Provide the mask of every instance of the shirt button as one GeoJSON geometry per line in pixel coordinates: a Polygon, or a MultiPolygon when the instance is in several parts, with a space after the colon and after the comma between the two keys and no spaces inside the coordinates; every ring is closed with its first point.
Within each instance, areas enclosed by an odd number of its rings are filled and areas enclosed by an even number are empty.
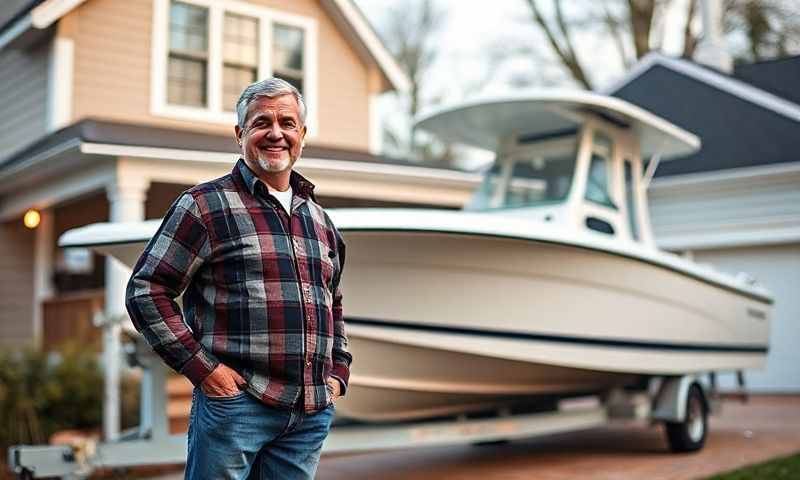
{"type": "Polygon", "coordinates": [[[306,364],[306,366],[310,367],[311,366],[311,362],[309,361],[307,361],[306,364]]]}

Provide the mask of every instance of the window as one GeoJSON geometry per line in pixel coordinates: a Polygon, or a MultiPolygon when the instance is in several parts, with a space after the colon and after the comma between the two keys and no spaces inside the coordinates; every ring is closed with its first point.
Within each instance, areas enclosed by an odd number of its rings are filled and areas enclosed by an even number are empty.
{"type": "Polygon", "coordinates": [[[611,141],[606,136],[599,134],[595,134],[586,187],[585,198],[593,202],[615,209],[617,208],[612,199],[610,194],[609,179],[609,160],[611,157],[611,141]]]}
{"type": "Polygon", "coordinates": [[[574,133],[560,138],[525,144],[514,151],[501,154],[493,166],[486,174],[482,184],[466,208],[473,210],[483,210],[497,208],[511,208],[528,207],[563,202],[569,194],[574,174],[577,145],[577,141],[574,133]]]}
{"type": "Polygon", "coordinates": [[[278,24],[274,26],[273,51],[273,74],[285,80],[290,83],[303,94],[303,31],[298,28],[278,24]]]}
{"type": "Polygon", "coordinates": [[[223,107],[234,112],[236,103],[243,89],[257,79],[258,67],[258,19],[234,14],[226,13],[223,31],[223,60],[224,64],[223,71],[223,107]]]}
{"type": "Polygon", "coordinates": [[[316,119],[316,46],[317,24],[316,20],[244,2],[222,2],[215,0],[153,0],[155,7],[153,34],[153,59],[151,111],[156,115],[199,121],[229,124],[236,122],[235,105],[243,89],[252,82],[271,76],[283,78],[302,92],[309,114],[305,124],[314,132],[316,119]]]}
{"type": "Polygon", "coordinates": [[[196,6],[178,2],[172,2],[170,10],[170,21],[167,98],[169,103],[194,106],[206,106],[208,50],[208,19],[207,10],[196,6]]]}
{"type": "Polygon", "coordinates": [[[624,163],[625,191],[627,215],[632,238],[636,241],[639,241],[638,214],[636,207],[636,189],[633,174],[633,167],[631,161],[626,159],[624,163]]]}

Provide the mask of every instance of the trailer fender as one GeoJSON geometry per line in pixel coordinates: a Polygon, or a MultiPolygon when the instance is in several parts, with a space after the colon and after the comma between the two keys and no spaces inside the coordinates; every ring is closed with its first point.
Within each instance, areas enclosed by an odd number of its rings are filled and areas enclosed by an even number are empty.
{"type": "Polygon", "coordinates": [[[662,379],[662,383],[654,399],[652,412],[651,416],[653,420],[672,422],[683,422],[686,417],[686,411],[689,389],[693,384],[697,384],[703,395],[703,402],[708,410],[708,397],[706,389],[697,376],[693,375],[685,375],[678,377],[666,377],[662,379]]]}

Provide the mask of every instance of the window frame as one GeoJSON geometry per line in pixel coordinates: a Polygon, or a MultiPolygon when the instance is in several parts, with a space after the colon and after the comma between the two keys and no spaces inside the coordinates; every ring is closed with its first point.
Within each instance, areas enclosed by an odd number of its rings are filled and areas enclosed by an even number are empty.
{"type": "Polygon", "coordinates": [[[176,0],[182,3],[194,5],[208,9],[208,60],[206,88],[207,107],[197,107],[169,104],[167,100],[167,71],[169,52],[170,5],[173,0],[153,0],[153,22],[151,64],[151,98],[150,113],[157,117],[230,125],[236,124],[236,113],[225,109],[232,107],[222,105],[224,64],[223,53],[223,30],[225,13],[229,13],[256,18],[258,22],[258,79],[272,76],[271,56],[272,52],[273,24],[279,23],[302,29],[304,33],[303,56],[303,95],[308,114],[305,123],[308,130],[307,137],[312,138],[317,130],[318,54],[318,25],[316,19],[234,0],[176,0]]]}

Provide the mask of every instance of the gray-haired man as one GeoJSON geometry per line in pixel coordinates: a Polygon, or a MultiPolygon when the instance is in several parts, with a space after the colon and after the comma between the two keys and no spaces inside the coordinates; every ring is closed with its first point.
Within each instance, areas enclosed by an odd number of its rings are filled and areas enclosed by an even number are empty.
{"type": "Polygon", "coordinates": [[[300,92],[283,80],[273,78],[248,86],[237,103],[238,123],[234,130],[243,155],[229,175],[191,188],[178,197],[136,265],[128,287],[127,305],[132,321],[166,363],[189,378],[196,385],[192,404],[186,477],[190,479],[228,479],[254,478],[313,479],[334,412],[334,402],[347,388],[351,356],[347,350],[339,287],[345,251],[341,236],[314,197],[312,184],[291,169],[302,151],[305,134],[305,108],[300,92]],[[173,300],[183,291],[184,311],[173,300]]]}

